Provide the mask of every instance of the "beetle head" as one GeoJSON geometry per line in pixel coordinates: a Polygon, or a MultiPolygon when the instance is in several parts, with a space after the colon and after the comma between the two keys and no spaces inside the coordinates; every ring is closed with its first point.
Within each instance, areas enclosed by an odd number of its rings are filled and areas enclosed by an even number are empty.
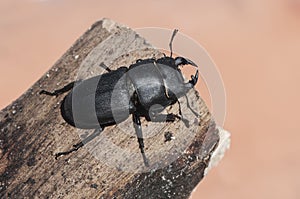
{"type": "Polygon", "coordinates": [[[175,29],[171,37],[169,45],[171,53],[169,58],[173,59],[178,70],[180,70],[178,66],[191,65],[197,68],[195,75],[192,75],[190,80],[188,81],[190,82],[185,83],[186,91],[186,92],[190,89],[194,87],[198,80],[198,67],[194,62],[189,59],[182,57],[180,57],[172,58],[173,52],[172,45],[174,38],[178,31],[179,30],[175,29]]]}
{"type": "Polygon", "coordinates": [[[185,84],[186,87],[190,89],[190,88],[194,87],[198,80],[198,66],[192,61],[186,58],[180,57],[176,57],[175,60],[175,64],[178,69],[179,66],[190,65],[191,65],[197,68],[195,75],[193,75],[191,76],[191,80],[185,84]]]}

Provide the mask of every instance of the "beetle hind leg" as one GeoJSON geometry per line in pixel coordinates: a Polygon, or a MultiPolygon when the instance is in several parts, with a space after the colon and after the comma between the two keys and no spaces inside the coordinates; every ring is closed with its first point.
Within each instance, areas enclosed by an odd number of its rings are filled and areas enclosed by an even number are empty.
{"type": "Polygon", "coordinates": [[[73,148],[67,151],[61,152],[55,154],[55,158],[57,161],[58,157],[69,154],[75,151],[76,151],[84,145],[83,142],[80,142],[78,143],[74,145],[73,144],[73,148]]]}
{"type": "Polygon", "coordinates": [[[76,143],[78,144],[73,145],[73,148],[67,151],[61,152],[55,154],[55,159],[56,159],[61,156],[70,154],[71,153],[78,150],[79,149],[84,146],[84,144],[88,143],[89,142],[99,135],[100,135],[100,134],[103,130],[103,128],[99,128],[101,129],[96,129],[93,133],[80,142],[76,143]]]}
{"type": "Polygon", "coordinates": [[[138,115],[134,114],[133,115],[133,119],[132,117],[133,121],[135,130],[137,135],[139,146],[143,159],[144,163],[146,167],[149,167],[149,162],[145,154],[144,149],[144,141],[142,131],[140,117],[138,115]]]}

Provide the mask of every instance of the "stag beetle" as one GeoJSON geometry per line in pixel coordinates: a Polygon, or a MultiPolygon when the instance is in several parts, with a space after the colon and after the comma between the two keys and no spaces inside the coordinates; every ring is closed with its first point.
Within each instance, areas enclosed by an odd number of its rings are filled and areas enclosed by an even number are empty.
{"type": "Polygon", "coordinates": [[[181,113],[179,98],[186,95],[189,90],[194,87],[198,79],[198,68],[196,64],[187,58],[181,57],[172,58],[172,42],[178,30],[174,29],[169,45],[171,51],[170,56],[164,55],[164,57],[157,59],[152,58],[148,59],[140,59],[128,67],[121,67],[115,70],[110,69],[102,63],[100,65],[106,69],[107,73],[84,80],[76,84],[73,82],[60,89],[51,92],[41,89],[40,94],[44,94],[52,96],[57,96],[71,90],[64,98],[61,104],[61,114],[64,120],[69,124],[77,128],[86,129],[99,129],[80,142],[74,145],[72,149],[68,151],[57,153],[56,158],[62,155],[66,155],[77,150],[85,144],[100,134],[105,127],[119,123],[127,119],[131,114],[140,149],[145,166],[149,165],[144,150],[144,142],[140,118],[143,117],[148,121],[157,122],[172,122],[176,119],[180,119],[186,123],[181,113]],[[183,76],[179,67],[184,65],[191,65],[197,68],[196,72],[188,82],[184,82],[183,76]],[[161,112],[168,106],[175,104],[177,101],[179,104],[179,116],[175,114],[162,114],[161,112]],[[96,114],[90,114],[93,110],[96,114]]]}

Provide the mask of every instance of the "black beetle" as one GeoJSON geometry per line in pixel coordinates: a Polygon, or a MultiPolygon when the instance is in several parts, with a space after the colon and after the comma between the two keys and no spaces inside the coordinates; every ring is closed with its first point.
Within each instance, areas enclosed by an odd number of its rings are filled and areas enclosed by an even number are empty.
{"type": "Polygon", "coordinates": [[[176,118],[183,120],[187,126],[188,121],[186,121],[182,118],[180,104],[179,105],[179,116],[174,114],[169,114],[165,115],[160,113],[167,107],[176,103],[180,97],[185,96],[190,89],[194,87],[198,79],[198,69],[196,64],[187,58],[180,57],[172,58],[172,42],[178,30],[175,29],[173,33],[169,44],[171,53],[169,57],[165,55],[164,57],[157,59],[140,59],[128,67],[121,67],[115,70],[111,70],[102,63],[101,66],[105,68],[108,72],[79,82],[75,86],[75,82],[70,83],[61,89],[50,92],[43,90],[39,93],[53,96],[57,96],[72,89],[65,97],[61,104],[61,112],[62,116],[67,123],[77,128],[86,129],[99,129],[82,141],[74,145],[72,149],[68,151],[57,153],[56,158],[62,155],[65,155],[77,150],[85,144],[97,136],[105,127],[119,123],[125,120],[132,114],[132,118],[138,141],[145,165],[148,166],[148,161],[144,152],[144,145],[140,118],[145,117],[147,121],[158,122],[173,122],[176,118]],[[188,65],[188,64],[197,68],[195,75],[187,82],[185,82],[179,66],[188,65]],[[90,113],[95,111],[95,115],[90,113]]]}

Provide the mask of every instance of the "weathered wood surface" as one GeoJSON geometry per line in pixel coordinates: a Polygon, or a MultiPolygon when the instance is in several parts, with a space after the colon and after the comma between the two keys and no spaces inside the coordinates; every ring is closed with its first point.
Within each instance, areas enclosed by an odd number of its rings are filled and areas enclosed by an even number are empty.
{"type": "MultiPolygon", "coordinates": [[[[54,65],[49,71],[18,99],[0,112],[0,198],[142,198],[188,198],[191,192],[203,177],[205,169],[208,165],[212,153],[219,141],[218,131],[205,104],[194,90],[189,93],[189,98],[198,109],[200,116],[187,130],[180,120],[173,123],[151,124],[143,121],[143,128],[157,133],[145,139],[146,153],[150,160],[150,167],[146,168],[143,164],[134,134],[124,132],[134,132],[131,119],[126,120],[122,125],[106,128],[94,142],[74,153],[55,160],[54,154],[68,149],[80,140],[79,136],[84,137],[92,131],[80,131],[65,123],[60,114],[59,104],[63,96],[56,97],[44,96],[38,94],[41,89],[54,90],[76,79],[87,78],[103,70],[98,66],[102,61],[113,69],[122,65],[129,65],[139,58],[154,57],[162,56],[132,30],[117,24],[110,20],[105,19],[94,24],[54,65]],[[116,154],[111,146],[101,142],[104,138],[114,145],[126,149],[124,153],[116,154]],[[168,142],[164,141],[164,132],[173,132],[175,139],[168,142]],[[128,150],[136,155],[128,155],[128,150]],[[96,151],[97,156],[89,151],[96,151]],[[169,160],[174,160],[170,165],[169,160]],[[184,136],[178,134],[184,132],[184,136]],[[160,150],[164,153],[156,153],[160,150]]],[[[177,113],[178,107],[174,105],[168,111],[177,113]]],[[[183,112],[187,111],[186,106],[182,106],[183,112]]]]}

